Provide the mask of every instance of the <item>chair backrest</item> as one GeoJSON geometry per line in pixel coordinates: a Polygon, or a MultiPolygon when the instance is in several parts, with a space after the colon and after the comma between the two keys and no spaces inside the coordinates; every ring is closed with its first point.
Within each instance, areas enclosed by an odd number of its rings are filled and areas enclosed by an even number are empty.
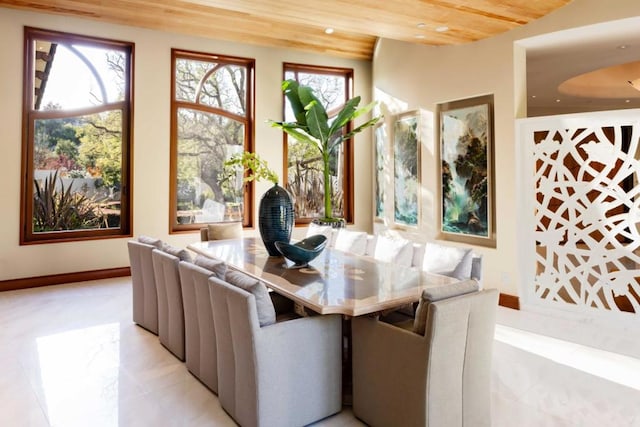
{"type": "Polygon", "coordinates": [[[475,279],[478,283],[481,290],[483,289],[483,284],[482,280],[483,276],[482,263],[483,259],[483,255],[474,253],[472,258],[471,273],[470,279],[475,279]]]}
{"type": "Polygon", "coordinates": [[[393,237],[382,235],[376,236],[375,247],[372,256],[377,260],[384,262],[389,262],[410,267],[412,264],[414,245],[411,241],[400,237],[393,237]]]}
{"type": "Polygon", "coordinates": [[[222,222],[216,223],[208,224],[200,229],[201,241],[230,239],[241,238],[243,237],[243,227],[241,222],[222,222]]]}
{"type": "MultiPolygon", "coordinates": [[[[367,236],[366,232],[349,230],[345,228],[342,228],[338,230],[333,243],[333,247],[338,250],[349,253],[362,256],[365,255],[367,244],[367,236]]],[[[327,237],[328,241],[331,237],[327,237]]]]}
{"type": "Polygon", "coordinates": [[[429,305],[425,337],[428,348],[426,390],[434,391],[427,399],[427,425],[478,425],[479,420],[490,420],[490,389],[491,365],[498,291],[494,289],[490,289],[433,302],[429,305]]]}
{"type": "Polygon", "coordinates": [[[254,343],[255,334],[260,329],[256,306],[255,297],[250,293],[217,278],[213,276],[209,280],[215,324],[218,353],[218,373],[219,401],[223,408],[241,425],[257,425],[257,402],[255,397],[256,383],[256,349],[254,343]]]}
{"type": "Polygon", "coordinates": [[[314,235],[321,234],[325,235],[327,238],[327,243],[326,247],[334,247],[336,238],[337,237],[338,229],[335,229],[329,225],[320,225],[310,222],[307,228],[305,237],[309,237],[314,235]]]}
{"type": "Polygon", "coordinates": [[[180,261],[179,266],[180,280],[184,308],[185,338],[185,363],[188,370],[192,373],[214,392],[218,393],[217,356],[217,349],[214,320],[208,280],[214,272],[189,262],[180,261]]]}
{"type": "Polygon", "coordinates": [[[154,249],[152,253],[153,264],[157,287],[158,297],[158,333],[161,343],[179,359],[184,361],[184,312],[178,265],[180,261],[178,257],[161,250],[154,249]]]}
{"type": "Polygon", "coordinates": [[[341,407],[341,357],[342,351],[341,316],[333,315],[286,319],[273,323],[264,323],[264,303],[261,291],[250,285],[250,281],[227,274],[224,281],[212,276],[209,281],[214,312],[218,357],[219,400],[221,405],[234,419],[238,424],[245,427],[263,426],[295,426],[308,425],[339,411],[341,407]]]}
{"type": "Polygon", "coordinates": [[[133,321],[153,333],[158,335],[158,308],[156,284],[152,258],[152,252],[155,248],[154,246],[136,241],[131,239],[127,244],[131,270],[133,313],[133,321]]]}

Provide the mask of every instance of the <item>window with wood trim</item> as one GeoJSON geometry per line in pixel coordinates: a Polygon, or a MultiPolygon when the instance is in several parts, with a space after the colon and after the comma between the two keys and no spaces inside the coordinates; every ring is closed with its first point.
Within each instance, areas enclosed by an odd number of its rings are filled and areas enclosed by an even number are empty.
{"type": "Polygon", "coordinates": [[[25,244],[96,239],[131,235],[132,214],[131,210],[130,161],[132,126],[131,115],[132,109],[133,43],[25,27],[24,69],[21,220],[20,243],[25,244]]]}
{"type": "MultiPolygon", "coordinates": [[[[298,141],[284,134],[285,182],[295,201],[296,224],[309,223],[312,219],[324,216],[324,182],[320,152],[317,148],[298,141]]],[[[304,85],[311,87],[330,115],[337,113],[347,100],[352,97],[353,85],[353,69],[284,63],[284,80],[293,79],[304,85]]],[[[353,155],[352,140],[347,140],[337,151],[333,159],[331,172],[332,186],[333,217],[345,218],[348,223],[353,223],[353,155]]],[[[295,121],[292,110],[286,97],[284,97],[284,121],[295,121]]]]}
{"type": "Polygon", "coordinates": [[[252,226],[252,185],[243,185],[241,174],[231,181],[223,176],[223,163],[234,154],[253,150],[253,111],[254,59],[233,57],[185,51],[172,49],[172,71],[170,197],[170,232],[176,232],[198,229],[205,223],[233,221],[242,221],[245,226],[252,226]]]}

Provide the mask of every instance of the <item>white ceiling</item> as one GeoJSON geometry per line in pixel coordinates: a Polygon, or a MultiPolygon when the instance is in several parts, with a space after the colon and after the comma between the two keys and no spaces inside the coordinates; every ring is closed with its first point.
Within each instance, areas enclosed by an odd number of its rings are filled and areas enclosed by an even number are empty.
{"type": "Polygon", "coordinates": [[[527,76],[528,116],[534,116],[578,112],[633,108],[640,108],[640,92],[632,88],[626,81],[640,78],[633,70],[627,78],[611,84],[610,91],[611,97],[573,96],[561,93],[557,88],[564,82],[573,77],[599,69],[640,60],[640,16],[621,20],[553,33],[527,39],[518,42],[527,49],[527,76]]]}

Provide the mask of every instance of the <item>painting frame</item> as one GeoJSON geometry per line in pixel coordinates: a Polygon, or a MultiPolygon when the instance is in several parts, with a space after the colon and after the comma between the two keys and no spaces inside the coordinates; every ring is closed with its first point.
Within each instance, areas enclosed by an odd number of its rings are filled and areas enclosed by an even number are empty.
{"type": "Polygon", "coordinates": [[[421,128],[420,115],[418,110],[397,114],[393,119],[393,184],[394,188],[393,223],[398,227],[417,228],[420,222],[421,164],[421,128]]]}
{"type": "Polygon", "coordinates": [[[470,98],[441,103],[437,105],[439,153],[439,163],[440,239],[489,247],[496,247],[494,140],[494,94],[489,94],[470,98]]]}
{"type": "Polygon", "coordinates": [[[375,222],[383,222],[385,217],[386,188],[385,187],[385,158],[387,158],[387,142],[388,138],[387,131],[387,125],[383,122],[379,122],[374,128],[374,146],[373,161],[374,171],[373,176],[374,180],[373,209],[374,215],[373,217],[375,222]]]}

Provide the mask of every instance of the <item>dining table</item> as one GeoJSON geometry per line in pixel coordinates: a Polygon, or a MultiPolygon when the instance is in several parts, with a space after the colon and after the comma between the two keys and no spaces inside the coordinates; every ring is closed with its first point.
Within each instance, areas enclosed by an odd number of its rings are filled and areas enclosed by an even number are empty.
{"type": "Polygon", "coordinates": [[[351,317],[377,313],[392,309],[418,301],[424,289],[446,285],[458,281],[451,277],[425,272],[419,268],[406,266],[391,262],[382,262],[372,257],[356,255],[328,247],[323,250],[318,257],[309,262],[308,266],[300,267],[283,257],[269,255],[260,237],[246,237],[239,239],[201,241],[190,244],[187,248],[198,254],[225,261],[230,268],[239,270],[262,281],[270,289],[319,314],[340,314],[351,317]]]}
{"type": "Polygon", "coordinates": [[[418,301],[424,289],[453,283],[458,280],[447,276],[424,272],[419,267],[411,267],[392,262],[384,262],[368,256],[362,256],[327,247],[304,268],[283,257],[269,255],[261,239],[257,237],[247,237],[239,239],[215,240],[195,242],[186,247],[197,254],[225,261],[229,268],[236,269],[260,280],[269,288],[309,310],[321,315],[336,314],[342,315],[343,352],[342,357],[342,397],[344,405],[352,405],[352,359],[351,318],[358,316],[380,314],[418,301]]]}

